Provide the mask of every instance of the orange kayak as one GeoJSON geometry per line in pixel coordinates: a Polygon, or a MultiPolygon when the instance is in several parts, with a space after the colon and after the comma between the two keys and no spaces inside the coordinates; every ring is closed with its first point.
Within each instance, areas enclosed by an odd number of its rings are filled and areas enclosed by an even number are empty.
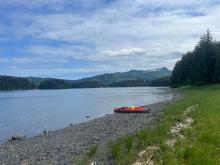
{"type": "Polygon", "coordinates": [[[114,111],[116,113],[144,113],[149,112],[150,109],[145,107],[146,106],[132,106],[128,107],[123,107],[115,108],[114,111]]]}

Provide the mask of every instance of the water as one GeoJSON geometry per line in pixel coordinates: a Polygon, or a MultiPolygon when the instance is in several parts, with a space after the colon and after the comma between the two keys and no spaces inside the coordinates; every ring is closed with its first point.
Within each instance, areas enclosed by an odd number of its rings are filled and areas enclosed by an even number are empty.
{"type": "Polygon", "coordinates": [[[171,95],[167,93],[168,88],[142,87],[136,87],[132,88],[107,88],[85,89],[76,89],[54,90],[39,90],[17,91],[12,91],[8,92],[2,91],[0,93],[0,142],[3,142],[14,134],[25,135],[29,137],[42,133],[45,130],[54,130],[68,126],[71,123],[75,124],[86,121],[90,119],[113,113],[113,108],[117,106],[121,106],[142,105],[149,104],[170,99],[171,95]],[[91,118],[86,119],[87,114],[91,118]]]}

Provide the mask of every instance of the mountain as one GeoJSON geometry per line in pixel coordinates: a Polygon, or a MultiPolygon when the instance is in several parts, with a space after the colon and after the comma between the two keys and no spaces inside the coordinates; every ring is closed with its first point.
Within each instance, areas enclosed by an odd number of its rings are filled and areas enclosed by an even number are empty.
{"type": "MultiPolygon", "coordinates": [[[[121,87],[144,86],[150,86],[152,81],[154,80],[169,76],[171,75],[171,71],[166,68],[158,68],[158,69],[142,71],[143,70],[131,70],[127,72],[108,73],[106,74],[98,75],[93,77],[85,78],[78,80],[68,80],[51,78],[29,77],[22,77],[4,76],[0,76],[0,90],[5,90],[28,89],[55,89],[78,88],[87,88],[110,87],[121,87]]],[[[165,84],[163,79],[161,80],[160,80],[154,83],[154,85],[160,84],[161,81],[165,86],[166,82],[165,84]]]]}
{"type": "Polygon", "coordinates": [[[167,77],[163,77],[158,79],[153,80],[150,82],[150,86],[170,86],[170,82],[171,76],[165,76],[167,77]]]}
{"type": "Polygon", "coordinates": [[[135,79],[137,80],[126,80],[115,82],[109,85],[111,87],[139,87],[148,86],[150,85],[149,81],[145,81],[140,79],[135,79]]]}
{"type": "Polygon", "coordinates": [[[150,81],[171,75],[171,71],[169,70],[165,67],[161,68],[159,68],[152,70],[147,70],[143,71],[141,70],[131,70],[127,72],[108,73],[106,74],[98,75],[93,77],[85,78],[76,81],[79,81],[77,82],[95,81],[106,86],[108,86],[112,84],[113,83],[129,80],[136,80],[138,79],[146,81],[150,81]]]}

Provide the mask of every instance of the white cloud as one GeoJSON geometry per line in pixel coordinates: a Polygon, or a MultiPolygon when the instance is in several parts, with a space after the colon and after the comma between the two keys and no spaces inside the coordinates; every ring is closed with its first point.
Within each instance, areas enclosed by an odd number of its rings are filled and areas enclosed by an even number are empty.
{"type": "Polygon", "coordinates": [[[129,56],[131,55],[145,53],[146,51],[146,50],[139,48],[130,48],[126,49],[127,48],[123,49],[117,51],[107,50],[102,53],[105,55],[111,57],[116,57],[125,56],[129,56]]]}
{"type": "MultiPolygon", "coordinates": [[[[57,65],[61,65],[60,70],[65,71],[73,71],[67,63],[74,65],[74,60],[83,60],[89,63],[93,61],[95,66],[81,66],[77,71],[82,73],[93,70],[95,72],[112,72],[116,68],[122,71],[132,69],[145,69],[166,66],[172,69],[176,61],[180,58],[182,54],[193,49],[198,40],[200,35],[205,32],[209,27],[218,41],[220,38],[220,24],[218,20],[220,17],[220,5],[214,5],[214,1],[208,0],[187,0],[183,1],[175,0],[131,0],[117,1],[107,5],[103,5],[100,0],[87,1],[85,0],[80,0],[80,6],[83,11],[76,12],[68,9],[65,12],[66,6],[70,1],[52,0],[39,1],[15,0],[14,5],[24,5],[30,9],[38,9],[46,5],[59,6],[59,12],[50,12],[46,13],[36,12],[12,14],[11,20],[13,25],[12,29],[18,38],[28,38],[39,41],[50,41],[45,46],[41,43],[25,46],[27,56],[13,58],[14,63],[24,64],[37,63],[45,68],[51,63],[55,69],[57,65]],[[94,8],[95,4],[98,7],[89,12],[88,8],[94,8]],[[50,44],[50,42],[59,42],[62,44],[50,44]],[[116,67],[112,67],[113,63],[116,67]]],[[[12,1],[4,0],[0,5],[13,5],[12,1]]]]}

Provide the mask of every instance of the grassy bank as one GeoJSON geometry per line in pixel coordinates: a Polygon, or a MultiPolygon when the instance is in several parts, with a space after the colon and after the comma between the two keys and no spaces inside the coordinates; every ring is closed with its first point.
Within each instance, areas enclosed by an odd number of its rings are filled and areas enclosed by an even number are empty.
{"type": "MultiPolygon", "coordinates": [[[[135,134],[122,137],[116,140],[109,142],[109,153],[115,161],[115,164],[126,165],[134,163],[139,158],[138,154],[149,146],[156,146],[160,148],[154,153],[153,160],[155,164],[197,164],[201,165],[216,164],[220,164],[220,85],[213,85],[211,86],[206,86],[194,88],[190,87],[186,87],[178,89],[184,94],[184,99],[166,107],[164,113],[159,120],[157,126],[153,128],[145,129],[139,131],[135,134]],[[184,138],[177,137],[175,145],[171,147],[166,144],[167,140],[171,138],[170,129],[176,123],[181,123],[186,116],[183,115],[185,110],[192,105],[199,105],[189,115],[193,120],[191,126],[181,131],[181,134],[184,138]]],[[[93,153],[93,154],[95,158],[95,153],[93,153]]]]}
{"type": "Polygon", "coordinates": [[[109,146],[112,155],[118,164],[130,164],[134,162],[137,158],[140,151],[144,149],[148,146],[155,145],[160,147],[159,151],[155,153],[154,158],[154,162],[157,164],[205,164],[203,165],[212,164],[220,164],[220,85],[214,85],[212,86],[206,86],[197,88],[185,87],[187,88],[178,89],[185,95],[184,99],[172,105],[168,106],[164,112],[163,116],[158,123],[159,123],[155,128],[142,130],[131,136],[122,137],[116,141],[110,142],[109,146]],[[169,133],[169,128],[177,122],[181,122],[183,119],[183,114],[186,108],[192,105],[196,105],[196,104],[200,105],[190,114],[194,121],[190,128],[185,129],[181,132],[184,136],[184,138],[178,138],[176,143],[174,147],[170,147],[165,143],[167,139],[171,136],[169,133]]]}
{"type": "Polygon", "coordinates": [[[159,159],[160,160],[168,164],[202,164],[206,165],[211,164],[220,164],[220,85],[215,85],[211,86],[206,86],[198,88],[189,88],[184,90],[188,98],[185,99],[195,100],[199,105],[195,112],[192,113],[192,117],[195,121],[191,128],[185,129],[183,133],[186,138],[179,140],[174,149],[166,148],[168,147],[163,147],[159,159]]]}

